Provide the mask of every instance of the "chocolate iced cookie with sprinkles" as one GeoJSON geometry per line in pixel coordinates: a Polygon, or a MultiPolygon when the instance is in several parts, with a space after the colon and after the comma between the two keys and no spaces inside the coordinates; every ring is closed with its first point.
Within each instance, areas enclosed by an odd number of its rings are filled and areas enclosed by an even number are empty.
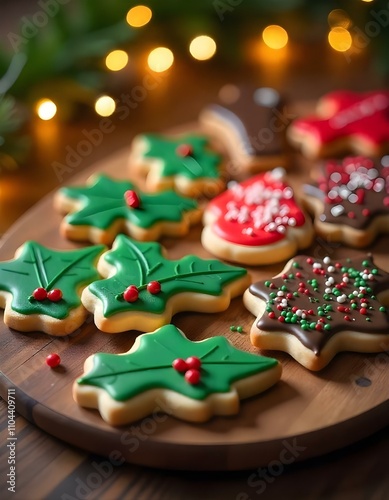
{"type": "Polygon", "coordinates": [[[387,350],[389,338],[389,317],[387,307],[389,303],[389,274],[375,266],[372,257],[368,255],[353,259],[333,260],[326,256],[323,260],[304,256],[299,256],[288,262],[282,273],[270,280],[258,282],[250,286],[243,296],[246,308],[257,317],[251,329],[251,341],[253,345],[262,349],[279,350],[287,352],[302,365],[311,370],[316,371],[325,367],[339,351],[365,352],[369,353],[387,350]]]}
{"type": "Polygon", "coordinates": [[[385,156],[378,162],[366,157],[359,156],[346,158],[341,161],[332,160],[325,163],[317,183],[304,186],[306,196],[303,200],[306,208],[315,215],[314,224],[317,233],[329,241],[336,242],[341,242],[354,247],[364,247],[368,245],[381,233],[389,233],[389,156],[385,156]]]}

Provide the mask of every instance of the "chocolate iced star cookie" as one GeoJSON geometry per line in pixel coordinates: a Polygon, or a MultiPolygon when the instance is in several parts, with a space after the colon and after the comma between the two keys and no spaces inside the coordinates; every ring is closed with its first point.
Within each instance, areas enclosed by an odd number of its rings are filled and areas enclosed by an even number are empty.
{"type": "Polygon", "coordinates": [[[282,273],[271,280],[260,281],[250,286],[244,295],[244,302],[249,311],[257,316],[251,330],[251,341],[257,348],[286,351],[301,364],[311,370],[319,370],[326,366],[339,351],[372,352],[381,352],[387,348],[389,337],[389,318],[387,308],[389,301],[389,274],[375,266],[370,255],[352,259],[336,260],[332,261],[328,256],[322,260],[304,256],[299,256],[289,261],[282,273]]]}

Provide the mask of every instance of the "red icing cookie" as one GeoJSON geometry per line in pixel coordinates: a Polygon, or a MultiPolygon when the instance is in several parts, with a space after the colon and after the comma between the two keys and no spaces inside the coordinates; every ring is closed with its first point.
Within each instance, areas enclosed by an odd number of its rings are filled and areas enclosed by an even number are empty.
{"type": "Polygon", "coordinates": [[[389,156],[384,156],[380,162],[364,157],[349,157],[339,162],[332,160],[325,163],[321,175],[316,184],[304,186],[305,193],[304,202],[307,208],[315,214],[314,224],[316,231],[327,240],[341,242],[356,247],[368,246],[380,233],[389,233],[389,156]]]}
{"type": "Polygon", "coordinates": [[[292,143],[300,147],[304,155],[310,158],[331,156],[347,152],[376,156],[389,151],[389,91],[381,91],[358,93],[343,91],[339,91],[327,94],[319,101],[316,115],[296,120],[292,124],[288,130],[288,137],[292,143]]]}
{"type": "Polygon", "coordinates": [[[308,247],[312,241],[313,233],[310,221],[295,201],[293,190],[283,179],[284,169],[275,169],[273,171],[255,176],[241,183],[235,183],[227,190],[209,203],[204,214],[204,223],[205,227],[202,234],[202,244],[210,252],[221,258],[249,265],[267,264],[281,261],[294,255],[298,249],[308,247]]]}

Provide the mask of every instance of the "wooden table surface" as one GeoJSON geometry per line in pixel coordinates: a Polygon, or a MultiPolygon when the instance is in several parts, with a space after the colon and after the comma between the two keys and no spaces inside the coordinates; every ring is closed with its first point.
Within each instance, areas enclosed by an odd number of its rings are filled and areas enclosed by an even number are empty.
{"type": "MultiPolygon", "coordinates": [[[[243,500],[260,498],[333,499],[385,499],[389,497],[389,476],[387,470],[387,458],[389,450],[389,427],[354,445],[322,457],[299,463],[291,463],[278,468],[271,461],[267,467],[242,472],[214,473],[190,473],[158,470],[127,464],[109,464],[106,458],[89,454],[53,438],[33,426],[21,416],[16,416],[16,493],[8,492],[7,475],[9,471],[8,425],[7,404],[0,399],[0,498],[47,499],[165,499],[217,498],[243,500]]],[[[127,120],[114,120],[115,132],[107,136],[74,170],[74,174],[129,143],[134,134],[141,131],[162,130],[195,119],[200,108],[212,99],[220,85],[234,79],[236,68],[213,66],[211,62],[203,65],[192,65],[178,60],[170,74],[163,77],[155,92],[151,92],[131,113],[127,120]]],[[[0,233],[5,233],[17,218],[44,195],[70,179],[72,171],[59,180],[52,167],[53,161],[65,162],[67,146],[76,147],[83,131],[95,128],[99,123],[91,117],[63,125],[32,121],[29,132],[33,139],[33,149],[25,165],[16,172],[0,174],[0,233]]],[[[338,88],[365,90],[382,87],[383,82],[373,71],[368,57],[358,57],[347,65],[338,53],[332,60],[318,58],[314,48],[294,59],[294,67],[281,74],[248,65],[240,69],[240,78],[251,77],[263,85],[274,85],[284,90],[291,99],[315,98],[328,91],[338,88]]]]}

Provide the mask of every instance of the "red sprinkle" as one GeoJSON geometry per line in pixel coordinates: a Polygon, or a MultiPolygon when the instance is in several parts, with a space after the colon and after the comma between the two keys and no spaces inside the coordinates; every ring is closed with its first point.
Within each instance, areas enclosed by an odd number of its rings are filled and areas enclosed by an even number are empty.
{"type": "Polygon", "coordinates": [[[279,316],[278,319],[278,321],[283,322],[285,322],[285,318],[283,316],[279,316]]]}
{"type": "Polygon", "coordinates": [[[285,273],[283,273],[281,277],[283,278],[281,279],[285,279],[284,280],[288,278],[288,275],[285,273]]]}
{"type": "Polygon", "coordinates": [[[347,212],[349,213],[347,214],[349,218],[354,219],[356,217],[354,212],[350,211],[351,212],[347,212]]]}
{"type": "Polygon", "coordinates": [[[47,293],[47,297],[50,301],[55,302],[57,302],[61,300],[63,295],[61,290],[59,289],[53,289],[47,293]]]}
{"type": "Polygon", "coordinates": [[[366,315],[367,313],[367,309],[365,308],[361,308],[359,312],[361,313],[359,314],[366,315]]]}
{"type": "Polygon", "coordinates": [[[172,365],[175,370],[179,372],[186,372],[188,368],[188,366],[185,360],[181,358],[178,358],[173,361],[172,365]]]}
{"type": "Polygon", "coordinates": [[[302,278],[302,273],[301,272],[297,272],[295,276],[298,278],[302,278]]]}
{"type": "Polygon", "coordinates": [[[44,288],[40,287],[34,290],[33,295],[34,299],[38,301],[42,301],[46,299],[47,297],[47,292],[44,288]]]}
{"type": "Polygon", "coordinates": [[[61,360],[60,356],[56,353],[51,353],[53,354],[49,354],[46,358],[46,363],[50,368],[54,368],[60,365],[61,361],[61,360]]]}
{"type": "Polygon", "coordinates": [[[177,145],[176,151],[177,155],[183,157],[188,157],[193,155],[193,147],[189,144],[185,144],[185,143],[178,146],[177,145]]]}
{"type": "Polygon", "coordinates": [[[135,209],[139,207],[140,205],[140,200],[137,194],[134,190],[127,190],[124,195],[126,203],[128,206],[135,209]]]}
{"type": "Polygon", "coordinates": [[[345,321],[351,321],[351,318],[347,315],[345,315],[344,318],[345,321]]]}
{"type": "Polygon", "coordinates": [[[337,262],[335,264],[335,268],[339,269],[340,268],[342,267],[341,263],[337,262]]]}
{"type": "Polygon", "coordinates": [[[147,291],[152,294],[158,294],[161,290],[161,286],[160,282],[156,281],[152,281],[148,283],[147,287],[147,291]]]}
{"type": "Polygon", "coordinates": [[[306,260],[306,262],[310,265],[312,265],[314,263],[314,259],[310,257],[309,256],[306,260]]]}
{"type": "Polygon", "coordinates": [[[137,299],[138,301],[139,293],[138,289],[135,285],[131,285],[124,291],[123,296],[124,300],[127,302],[131,303],[136,301],[137,299]]]}
{"type": "Polygon", "coordinates": [[[275,319],[276,315],[275,315],[274,311],[272,311],[268,313],[268,317],[271,319],[275,319]]]}
{"type": "Polygon", "coordinates": [[[185,375],[185,379],[189,384],[194,385],[198,384],[200,381],[200,371],[196,369],[190,369],[186,371],[185,375]]]}
{"type": "Polygon", "coordinates": [[[286,296],[288,300],[289,299],[290,300],[291,298],[292,300],[294,296],[293,295],[291,292],[288,292],[286,296]]]}
{"type": "Polygon", "coordinates": [[[346,307],[344,306],[337,306],[337,310],[341,312],[346,312],[346,307]]]}
{"type": "Polygon", "coordinates": [[[312,309],[310,309],[306,312],[310,315],[314,315],[314,310],[312,309]]]}
{"type": "Polygon", "coordinates": [[[201,366],[201,361],[198,357],[194,356],[193,356],[186,358],[186,363],[188,367],[188,369],[192,369],[199,370],[201,366]]]}
{"type": "Polygon", "coordinates": [[[370,216],[371,213],[369,209],[365,208],[362,211],[362,215],[366,217],[370,216]]]}

